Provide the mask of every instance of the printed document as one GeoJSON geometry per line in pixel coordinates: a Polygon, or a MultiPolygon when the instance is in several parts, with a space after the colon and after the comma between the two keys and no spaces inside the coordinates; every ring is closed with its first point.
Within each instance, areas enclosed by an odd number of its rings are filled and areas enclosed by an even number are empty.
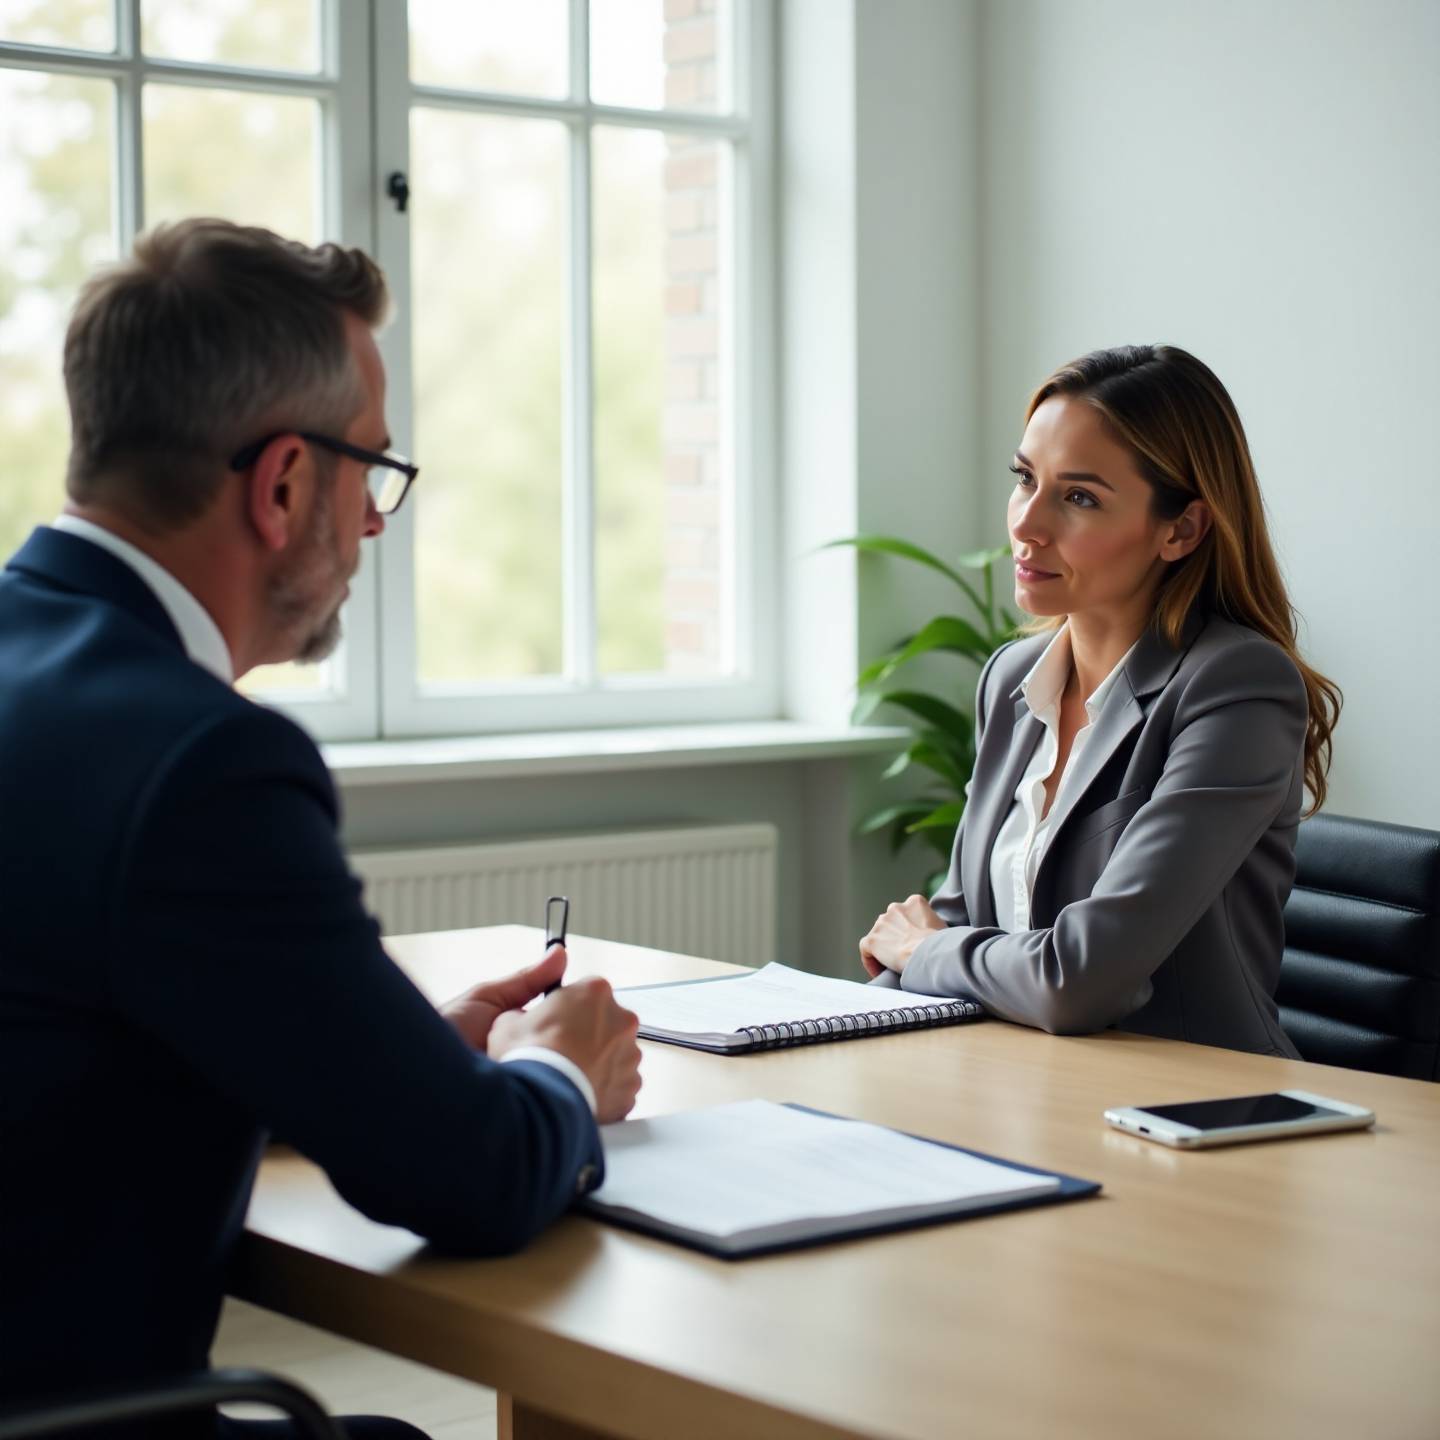
{"type": "Polygon", "coordinates": [[[742,1249],[885,1227],[1055,1194],[1060,1178],[1011,1166],[878,1126],[757,1099],[648,1119],[631,1120],[602,1127],[607,1177],[585,1207],[675,1238],[705,1238],[742,1249]]]}

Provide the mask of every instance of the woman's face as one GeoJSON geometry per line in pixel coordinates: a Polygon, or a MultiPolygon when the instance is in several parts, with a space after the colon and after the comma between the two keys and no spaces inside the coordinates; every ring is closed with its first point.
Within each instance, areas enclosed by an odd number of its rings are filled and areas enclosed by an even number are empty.
{"type": "Polygon", "coordinates": [[[1190,552],[1203,536],[1206,524],[1203,505],[1195,501],[1178,521],[1163,521],[1152,514],[1152,488],[1139,472],[1132,452],[1111,433],[1099,413],[1080,398],[1054,395],[1041,404],[1030,419],[1012,465],[1017,480],[1008,506],[1008,525],[1016,568],[1015,601],[1031,616],[1081,616],[1138,630],[1149,618],[1156,589],[1168,563],[1190,552]]]}

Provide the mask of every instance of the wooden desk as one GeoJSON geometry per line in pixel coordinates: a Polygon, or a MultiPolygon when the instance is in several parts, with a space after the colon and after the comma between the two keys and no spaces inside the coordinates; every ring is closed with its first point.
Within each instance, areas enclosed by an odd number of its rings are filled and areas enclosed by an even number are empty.
{"type": "MultiPolygon", "coordinates": [[[[1415,1440],[1440,1432],[1440,1086],[1121,1034],[1069,1039],[990,1023],[728,1059],[650,1043],[638,1113],[649,1114],[752,1096],[798,1101],[1104,1182],[1098,1199],[729,1264],[579,1218],[566,1219],[520,1256],[492,1262],[434,1259],[411,1234],[370,1223],[339,1201],[317,1169],[291,1154],[265,1162],[234,1287],[246,1299],[502,1390],[502,1435],[544,1437],[602,1433],[656,1440],[753,1437],[1354,1437],[1415,1440]],[[1381,1117],[1376,1131],[1185,1154],[1116,1133],[1100,1119],[1104,1107],[1293,1087],[1365,1104],[1381,1117]]],[[[393,952],[436,999],[537,954],[538,931],[503,927],[392,941],[393,952]]],[[[718,973],[729,967],[573,937],[572,968],[626,984],[718,973]]]]}

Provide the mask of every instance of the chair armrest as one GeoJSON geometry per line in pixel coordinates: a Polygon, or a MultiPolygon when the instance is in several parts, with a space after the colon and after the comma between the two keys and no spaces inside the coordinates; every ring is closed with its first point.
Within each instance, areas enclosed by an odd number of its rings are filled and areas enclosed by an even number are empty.
{"type": "Polygon", "coordinates": [[[306,1440],[345,1440],[344,1433],[313,1397],[292,1382],[268,1373],[249,1369],[221,1369],[138,1386],[123,1386],[55,1400],[21,1412],[7,1410],[0,1414],[0,1440],[37,1440],[84,1428],[147,1420],[234,1403],[248,1403],[271,1407],[290,1417],[306,1440]]]}

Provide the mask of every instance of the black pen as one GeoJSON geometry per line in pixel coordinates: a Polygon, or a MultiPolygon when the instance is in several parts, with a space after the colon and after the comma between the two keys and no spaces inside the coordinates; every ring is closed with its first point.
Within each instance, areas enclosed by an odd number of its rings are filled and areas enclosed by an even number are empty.
{"type": "MultiPolygon", "coordinates": [[[[567,896],[549,896],[546,901],[544,925],[545,933],[544,949],[547,954],[553,945],[565,945],[568,927],[569,901],[567,896]],[[559,920],[558,928],[551,917],[555,912],[555,907],[558,907],[559,920]]],[[[545,994],[549,994],[559,987],[559,981],[547,988],[545,994]]]]}

